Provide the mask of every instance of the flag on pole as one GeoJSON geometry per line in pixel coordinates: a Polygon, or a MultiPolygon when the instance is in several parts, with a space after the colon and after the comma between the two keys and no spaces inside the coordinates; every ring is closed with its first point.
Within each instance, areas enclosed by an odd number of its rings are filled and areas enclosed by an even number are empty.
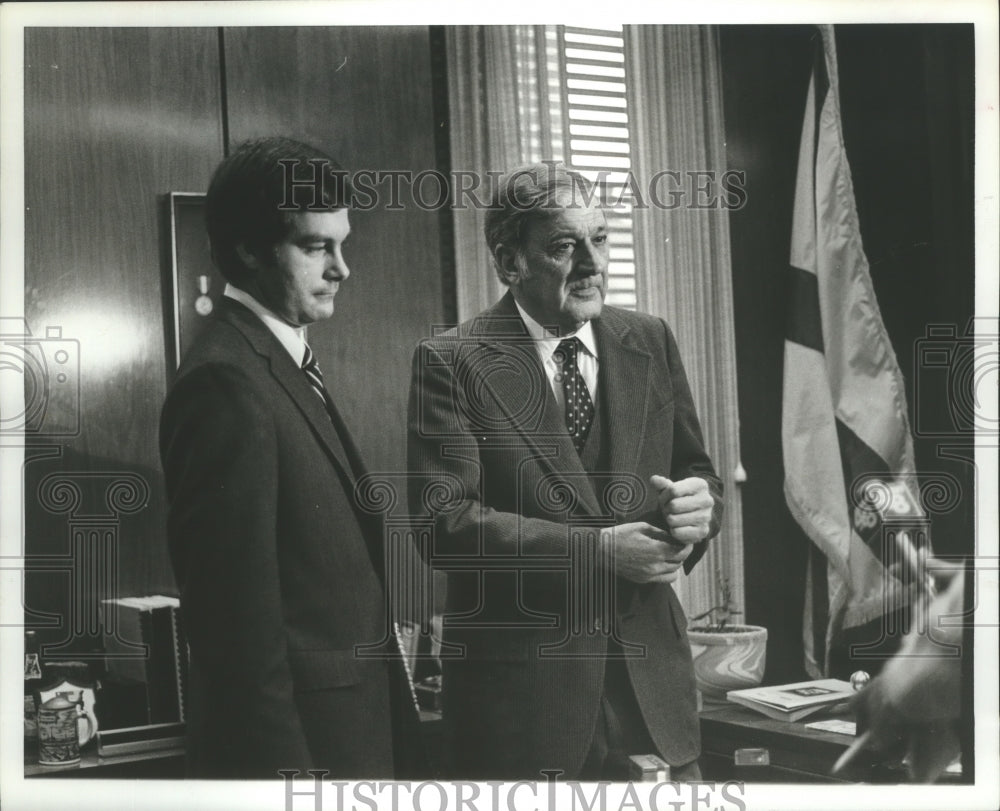
{"type": "Polygon", "coordinates": [[[807,586],[804,634],[807,669],[816,679],[827,675],[829,648],[840,630],[867,624],[902,604],[904,585],[887,571],[896,540],[883,531],[885,496],[915,484],[914,455],[906,408],[904,382],[878,308],[861,239],[850,171],[843,142],[837,80],[837,65],[833,26],[819,26],[816,56],[807,97],[798,164],[788,282],[788,318],[786,329],[782,423],[785,498],[792,514],[822,554],[820,568],[811,567],[807,586]]]}

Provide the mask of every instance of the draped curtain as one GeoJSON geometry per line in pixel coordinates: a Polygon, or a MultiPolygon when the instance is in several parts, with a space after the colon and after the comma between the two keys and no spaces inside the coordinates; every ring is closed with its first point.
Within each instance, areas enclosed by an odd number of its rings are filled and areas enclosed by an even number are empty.
{"type": "MultiPolygon", "coordinates": [[[[743,562],[741,502],[737,480],[741,478],[730,252],[727,211],[718,209],[689,209],[690,193],[676,209],[634,207],[633,214],[638,310],[664,317],[677,335],[710,454],[726,487],[725,520],[721,536],[711,543],[704,559],[676,589],[689,615],[700,613],[719,602],[718,577],[727,579],[735,607],[743,611],[743,562]]],[[[559,90],[566,85],[556,26],[454,26],[447,29],[452,169],[481,175],[542,159],[562,160],[569,132],[559,90]]],[[[716,29],[710,26],[624,26],[625,59],[632,171],[641,189],[657,171],[667,170],[725,172],[725,160],[721,81],[716,29]]],[[[505,290],[495,276],[483,237],[483,210],[466,205],[454,211],[458,314],[463,321],[495,302],[505,290]]]]}
{"type": "MultiPolygon", "coordinates": [[[[449,26],[446,30],[452,171],[473,172],[485,179],[488,172],[502,172],[524,163],[563,159],[562,134],[564,126],[558,93],[550,93],[550,81],[560,87],[560,61],[547,59],[555,27],[519,25],[515,26],[449,26]]],[[[497,301],[506,290],[496,277],[483,235],[484,212],[479,206],[465,205],[454,209],[457,308],[459,320],[466,320],[497,301]]],[[[476,193],[485,200],[485,185],[476,193]]]]}
{"type": "MultiPolygon", "coordinates": [[[[708,552],[678,591],[690,614],[705,611],[719,600],[717,577],[727,578],[737,608],[744,610],[742,516],[739,481],[743,476],[740,460],[733,301],[728,213],[724,208],[691,208],[691,204],[704,204],[687,172],[713,172],[716,179],[726,171],[721,75],[716,27],[710,26],[624,26],[633,172],[642,185],[663,169],[681,173],[684,196],[676,208],[636,207],[634,217],[638,309],[665,318],[675,333],[692,388],[708,450],[725,485],[725,516],[721,535],[709,545],[708,552]]],[[[660,198],[668,202],[670,196],[661,191],[660,198]]]]}

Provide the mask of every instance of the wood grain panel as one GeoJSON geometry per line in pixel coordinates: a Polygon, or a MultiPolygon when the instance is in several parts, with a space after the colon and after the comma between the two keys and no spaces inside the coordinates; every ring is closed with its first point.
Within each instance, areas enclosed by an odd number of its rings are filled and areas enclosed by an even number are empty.
{"type": "MultiPolygon", "coordinates": [[[[336,28],[234,28],[225,30],[226,74],[231,143],[253,137],[278,133],[317,145],[336,157],[348,170],[427,170],[435,167],[429,38],[427,27],[340,27],[336,28]]],[[[421,210],[403,196],[404,210],[386,210],[385,201],[369,212],[351,212],[352,234],[344,252],[352,273],[337,297],[337,311],[329,323],[313,326],[309,336],[329,385],[373,470],[402,470],[405,463],[405,420],[410,358],[415,342],[443,319],[438,212],[421,210]]],[[[433,184],[427,184],[428,197],[436,196],[433,184]]]]}
{"type": "MultiPolygon", "coordinates": [[[[157,446],[157,424],[167,382],[163,304],[163,272],[167,257],[162,232],[162,196],[172,190],[203,191],[212,168],[222,156],[222,139],[217,29],[111,29],[28,29],[25,40],[25,315],[33,335],[42,336],[55,327],[79,354],[79,397],[53,394],[48,418],[55,428],[75,435],[48,438],[61,455],[26,464],[26,513],[29,553],[63,555],[69,551],[69,524],[88,515],[116,515],[107,494],[108,474],[147,484],[149,502],[117,521],[119,593],[132,594],[174,590],[165,545],[165,509],[157,446]],[[45,507],[37,488],[44,476],[59,471],[79,487],[83,498],[74,515],[45,507]]],[[[36,591],[28,584],[31,607],[59,608],[69,584],[52,575],[38,575],[36,591]]]]}

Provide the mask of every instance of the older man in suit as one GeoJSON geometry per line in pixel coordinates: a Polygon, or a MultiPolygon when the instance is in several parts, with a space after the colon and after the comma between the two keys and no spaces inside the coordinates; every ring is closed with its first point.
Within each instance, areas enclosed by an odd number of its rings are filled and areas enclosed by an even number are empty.
{"type": "Polygon", "coordinates": [[[264,138],[241,145],[216,170],[207,195],[206,218],[214,259],[229,284],[212,320],[182,363],[162,412],[160,440],[169,501],[168,538],[191,650],[188,713],[189,775],[202,778],[280,778],[279,770],[321,769],[338,778],[390,778],[399,771],[402,750],[417,722],[400,660],[377,646],[389,637],[383,577],[382,525],[354,502],[354,485],[364,474],[363,462],[304,338],[304,327],[332,317],[337,290],[350,274],[342,251],[349,234],[350,183],[335,161],[317,149],[285,138],[264,138]]]}
{"type": "Polygon", "coordinates": [[[586,180],[560,166],[547,163],[514,170],[500,181],[486,219],[486,238],[499,278],[510,289],[497,304],[451,332],[422,341],[415,354],[410,405],[411,512],[433,522],[425,554],[434,566],[448,572],[443,684],[445,732],[456,777],[539,779],[545,769],[578,779],[624,779],[630,754],[658,754],[672,766],[677,780],[698,778],[699,737],[692,664],[684,615],[670,584],[703,553],[704,542],[719,531],[722,488],[706,452],[682,363],[669,326],[658,318],[607,307],[608,224],[586,180]],[[438,479],[436,493],[423,486],[429,477],[438,479]]]}

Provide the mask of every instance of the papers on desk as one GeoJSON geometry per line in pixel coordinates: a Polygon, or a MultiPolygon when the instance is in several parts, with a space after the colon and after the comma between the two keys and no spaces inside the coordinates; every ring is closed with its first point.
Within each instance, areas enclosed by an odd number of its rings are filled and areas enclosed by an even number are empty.
{"type": "Polygon", "coordinates": [[[792,722],[845,702],[855,694],[849,682],[835,679],[824,679],[775,686],[752,688],[727,692],[727,700],[745,706],[774,719],[792,722]]]}
{"type": "Polygon", "coordinates": [[[856,722],[839,719],[825,719],[827,720],[816,721],[804,724],[806,728],[812,729],[820,731],[831,732],[853,736],[857,736],[856,726],[856,722]]]}

